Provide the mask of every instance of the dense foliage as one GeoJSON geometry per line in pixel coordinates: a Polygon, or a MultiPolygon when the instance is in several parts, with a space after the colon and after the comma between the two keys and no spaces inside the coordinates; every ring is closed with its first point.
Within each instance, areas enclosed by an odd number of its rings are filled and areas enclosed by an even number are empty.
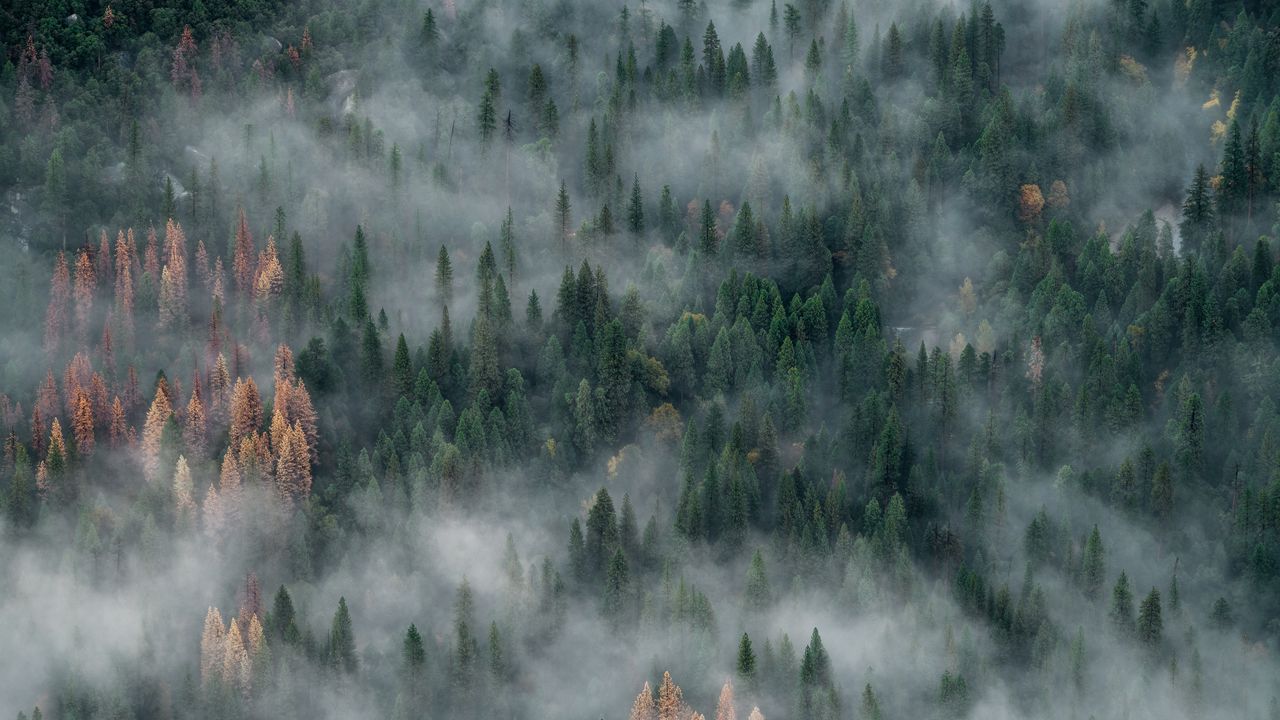
{"type": "Polygon", "coordinates": [[[17,2],[0,9],[0,185],[7,211],[0,227],[0,610],[0,713],[21,718],[621,717],[632,697],[631,720],[715,718],[1280,717],[1280,121],[1280,9],[1258,0],[1084,0],[1068,3],[833,0],[613,3],[560,0],[310,0],[306,2],[17,2]]]}

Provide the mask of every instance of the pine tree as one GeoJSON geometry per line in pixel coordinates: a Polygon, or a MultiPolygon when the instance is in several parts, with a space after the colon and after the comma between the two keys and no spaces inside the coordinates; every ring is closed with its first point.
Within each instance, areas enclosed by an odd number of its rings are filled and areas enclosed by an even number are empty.
{"type": "Polygon", "coordinates": [[[452,301],[453,293],[453,270],[448,251],[445,246],[441,245],[437,257],[435,273],[435,285],[437,296],[443,304],[447,305],[452,301]]]}
{"type": "Polygon", "coordinates": [[[87,394],[82,390],[77,393],[76,406],[73,418],[73,431],[76,453],[80,458],[86,458],[92,455],[95,443],[94,432],[94,414],[87,394]]]}
{"type": "MultiPolygon", "coordinates": [[[[229,414],[229,440],[231,448],[238,448],[245,438],[255,433],[260,429],[263,419],[263,409],[261,397],[254,379],[250,378],[237,378],[231,394],[229,414]]],[[[150,413],[147,420],[150,428],[150,413]]]]}
{"type": "Polygon", "coordinates": [[[1212,190],[1209,176],[1203,165],[1198,165],[1182,207],[1182,217],[1179,227],[1184,250],[1188,253],[1198,253],[1212,228],[1215,212],[1211,195],[1212,190]]]}
{"type": "Polygon", "coordinates": [[[146,417],[142,435],[142,463],[144,475],[148,480],[153,481],[159,478],[161,459],[161,442],[165,427],[172,415],[172,410],[168,395],[158,388],[146,417]]]}
{"type": "Polygon", "coordinates": [[[213,681],[220,679],[225,653],[225,627],[219,611],[213,607],[209,606],[204,623],[204,628],[201,639],[200,662],[201,681],[204,687],[208,688],[213,681]]]}
{"type": "Polygon", "coordinates": [[[867,683],[864,688],[862,695],[860,714],[860,720],[882,720],[882,715],[878,700],[873,692],[871,684],[867,683]]]}
{"type": "Polygon", "coordinates": [[[732,683],[727,680],[722,687],[717,703],[715,720],[736,720],[736,710],[734,706],[734,695],[732,683]]]}
{"type": "Polygon", "coordinates": [[[556,201],[555,212],[558,225],[558,229],[562,252],[567,251],[567,243],[569,235],[569,229],[571,226],[571,207],[570,200],[567,190],[565,181],[562,180],[556,201]]]}
{"type": "Polygon", "coordinates": [[[328,664],[335,669],[350,674],[354,674],[358,667],[358,659],[356,653],[352,624],[345,597],[341,597],[331,625],[326,652],[328,664]]]}
{"type": "Polygon", "coordinates": [[[1092,600],[1097,598],[1105,579],[1105,552],[1098,528],[1095,524],[1085,544],[1082,571],[1083,586],[1086,597],[1092,600]]]}
{"type": "Polygon", "coordinates": [[[746,604],[748,608],[758,611],[767,609],[771,601],[770,587],[761,550],[757,549],[753,555],[746,583],[746,604]]]}
{"type": "Polygon", "coordinates": [[[239,690],[243,697],[248,697],[252,669],[249,655],[241,632],[237,623],[231,622],[224,637],[223,660],[221,678],[223,684],[226,688],[239,690]]]}
{"type": "Polygon", "coordinates": [[[736,674],[746,687],[752,688],[756,686],[757,661],[749,636],[744,632],[739,642],[736,665],[736,674]]]}
{"type": "Polygon", "coordinates": [[[1135,629],[1133,598],[1126,573],[1122,571],[1113,589],[1111,608],[1109,615],[1113,626],[1120,634],[1128,636],[1133,634],[1135,629]]]}
{"type": "Polygon", "coordinates": [[[682,690],[673,682],[669,670],[663,673],[663,679],[659,689],[657,705],[658,711],[658,720],[681,720],[685,712],[685,707],[682,695],[682,690]]]}
{"type": "Polygon", "coordinates": [[[638,173],[633,178],[633,182],[630,199],[627,210],[627,214],[628,230],[634,235],[643,235],[645,228],[645,222],[643,206],[643,200],[638,179],[638,173]]]}
{"type": "Polygon", "coordinates": [[[1138,639],[1150,648],[1154,648],[1161,643],[1163,626],[1160,594],[1157,589],[1153,588],[1141,603],[1136,627],[1138,639]]]}
{"type": "Polygon", "coordinates": [[[195,507],[193,485],[189,468],[185,456],[179,456],[177,460],[174,475],[172,489],[175,528],[181,531],[190,530],[195,525],[195,507]]]}
{"type": "Polygon", "coordinates": [[[641,691],[637,696],[630,711],[629,720],[658,720],[658,710],[650,684],[646,681],[641,691]]]}

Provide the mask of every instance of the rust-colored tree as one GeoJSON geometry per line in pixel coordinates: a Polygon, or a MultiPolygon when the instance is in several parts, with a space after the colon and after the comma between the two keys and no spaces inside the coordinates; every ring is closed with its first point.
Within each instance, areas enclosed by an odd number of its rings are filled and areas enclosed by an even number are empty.
{"type": "Polygon", "coordinates": [[[183,429],[183,438],[187,453],[197,460],[205,457],[207,436],[207,422],[203,403],[197,393],[193,392],[187,405],[183,429]]]}
{"type": "Polygon", "coordinates": [[[228,527],[235,527],[241,515],[241,475],[235,453],[229,448],[224,455],[219,478],[219,486],[224,518],[228,527]]]}
{"type": "Polygon", "coordinates": [[[230,418],[229,437],[232,447],[238,447],[245,437],[257,432],[263,422],[263,407],[257,386],[253,377],[237,379],[232,394],[230,405],[230,418]]]}
{"type": "Polygon", "coordinates": [[[1020,187],[1018,217],[1024,224],[1033,225],[1038,223],[1045,203],[1041,188],[1036,184],[1025,184],[1020,187]]]}
{"type": "Polygon", "coordinates": [[[87,249],[82,249],[77,255],[74,280],[75,322],[75,334],[77,343],[82,346],[87,345],[89,336],[89,324],[91,319],[96,285],[96,271],[87,249]]]}
{"type": "Polygon", "coordinates": [[[249,297],[253,290],[254,270],[254,260],[255,256],[253,238],[247,224],[247,220],[243,206],[238,211],[238,218],[233,247],[233,272],[235,283],[235,288],[241,297],[249,297]]]}
{"type": "Polygon", "coordinates": [[[176,91],[188,94],[193,102],[199,100],[202,89],[202,85],[198,72],[194,66],[194,61],[197,51],[197,46],[190,26],[185,26],[178,43],[173,52],[170,72],[171,80],[176,91]]]}
{"type": "Polygon", "coordinates": [[[128,428],[123,404],[118,394],[112,401],[110,412],[110,418],[108,426],[108,439],[111,447],[118,448],[124,445],[128,438],[128,428]]]}
{"type": "Polygon", "coordinates": [[[49,302],[46,311],[44,331],[44,350],[51,357],[56,356],[60,349],[66,329],[68,306],[71,291],[70,278],[65,252],[59,252],[56,258],[54,270],[51,280],[51,288],[49,302]]]}
{"type": "Polygon", "coordinates": [[[133,261],[130,254],[130,246],[122,230],[117,234],[115,266],[116,272],[114,294],[115,292],[115,308],[114,317],[119,323],[126,342],[131,342],[133,335],[133,292],[132,267],[133,261]]]}
{"type": "Polygon", "coordinates": [[[288,504],[295,505],[304,500],[310,493],[311,482],[310,463],[305,438],[299,425],[295,424],[293,428],[286,431],[279,448],[275,476],[278,494],[288,504]]]}
{"type": "Polygon", "coordinates": [[[686,710],[682,695],[682,690],[673,682],[669,671],[665,671],[659,688],[658,701],[658,720],[683,720],[686,710]]]}
{"type": "Polygon", "coordinates": [[[173,413],[168,394],[159,386],[147,414],[142,433],[142,445],[141,450],[143,474],[148,481],[156,481],[160,476],[161,446],[164,428],[173,413]]]}
{"type": "Polygon", "coordinates": [[[91,456],[94,450],[95,439],[94,434],[94,417],[91,403],[87,392],[82,388],[77,394],[76,407],[72,421],[73,433],[77,455],[81,457],[91,456]]]}

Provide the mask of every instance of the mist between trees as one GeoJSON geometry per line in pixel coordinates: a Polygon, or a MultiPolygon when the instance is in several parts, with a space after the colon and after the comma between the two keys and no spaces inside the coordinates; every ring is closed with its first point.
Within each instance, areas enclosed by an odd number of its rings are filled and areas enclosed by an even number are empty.
{"type": "Polygon", "coordinates": [[[6,205],[0,230],[0,715],[20,718],[623,718],[650,720],[973,718],[1280,718],[1280,77],[1280,12],[1270,3],[1238,0],[589,2],[574,0],[360,0],[59,3],[19,0],[0,10],[0,186],[6,205]]]}

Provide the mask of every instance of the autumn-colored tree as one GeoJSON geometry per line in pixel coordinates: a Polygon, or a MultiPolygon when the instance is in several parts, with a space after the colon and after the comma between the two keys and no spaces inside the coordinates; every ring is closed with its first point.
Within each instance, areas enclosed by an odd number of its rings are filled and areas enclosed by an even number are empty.
{"type": "Polygon", "coordinates": [[[202,85],[198,72],[193,64],[198,49],[190,27],[185,25],[179,41],[173,52],[170,75],[175,91],[188,93],[193,102],[200,98],[202,85]]]}
{"type": "Polygon", "coordinates": [[[1055,210],[1065,210],[1070,204],[1070,198],[1067,185],[1061,179],[1052,181],[1046,203],[1049,207],[1055,210]]]}
{"type": "Polygon", "coordinates": [[[92,366],[86,353],[79,352],[71,360],[64,372],[63,392],[66,412],[69,415],[74,415],[79,393],[83,390],[87,390],[90,384],[93,373],[92,366]]]}
{"type": "Polygon", "coordinates": [[[180,223],[170,218],[166,221],[164,262],[166,266],[170,268],[176,284],[176,290],[182,306],[185,311],[187,296],[187,239],[180,223]]]}
{"type": "Polygon", "coordinates": [[[731,681],[726,681],[721,690],[718,701],[716,711],[716,720],[736,720],[736,711],[734,705],[734,693],[731,681]]]}
{"type": "Polygon", "coordinates": [[[180,455],[177,460],[174,473],[173,486],[174,519],[175,527],[181,530],[187,530],[194,526],[195,516],[195,508],[193,484],[189,468],[185,456],[180,455]]]}
{"type": "Polygon", "coordinates": [[[1032,382],[1033,386],[1038,387],[1041,382],[1046,360],[1042,345],[1041,336],[1035,336],[1032,341],[1028,356],[1028,365],[1026,373],[1026,377],[1032,382]]]}
{"type": "Polygon", "coordinates": [[[658,720],[683,720],[685,713],[685,707],[682,695],[682,690],[673,682],[669,671],[665,671],[662,682],[659,688],[658,703],[658,720]]]}
{"type": "Polygon", "coordinates": [[[209,403],[211,411],[211,417],[219,424],[225,420],[230,403],[231,382],[225,354],[219,353],[215,360],[213,368],[210,372],[209,383],[209,403]]]}
{"type": "Polygon", "coordinates": [[[748,720],[765,720],[764,716],[758,707],[753,706],[751,713],[749,715],[748,720]]]}
{"type": "Polygon", "coordinates": [[[187,405],[183,428],[183,439],[187,452],[195,459],[204,458],[206,447],[207,421],[203,404],[199,395],[193,392],[187,405]]]}
{"type": "Polygon", "coordinates": [[[1018,214],[1019,220],[1028,225],[1034,225],[1039,221],[1045,202],[1041,189],[1037,184],[1025,184],[1020,187],[1018,214]]]}
{"type": "Polygon", "coordinates": [[[170,268],[166,265],[161,272],[158,300],[158,329],[162,330],[183,329],[184,314],[180,306],[176,282],[170,268]]]}
{"type": "Polygon", "coordinates": [[[222,668],[224,663],[226,630],[220,612],[215,607],[209,607],[205,618],[201,641],[200,668],[202,685],[207,688],[216,680],[221,678],[222,668]]]}
{"type": "Polygon", "coordinates": [[[202,518],[202,528],[204,532],[212,542],[216,543],[220,541],[226,528],[225,515],[221,500],[215,483],[210,483],[206,491],[205,497],[201,506],[202,518]]]}
{"type": "Polygon", "coordinates": [[[125,408],[130,411],[139,406],[142,400],[140,392],[140,388],[135,367],[130,365],[127,372],[127,379],[124,390],[123,400],[125,404],[125,408]]]}
{"type": "Polygon", "coordinates": [[[200,280],[201,284],[206,292],[211,292],[213,277],[208,252],[202,239],[197,241],[197,246],[194,260],[196,277],[200,280]]]}
{"type": "Polygon", "coordinates": [[[172,408],[167,393],[158,388],[149,410],[143,427],[142,440],[142,462],[144,477],[151,482],[159,478],[160,464],[161,442],[165,426],[172,414],[172,408]]]}
{"type": "Polygon", "coordinates": [[[132,260],[130,254],[129,244],[123,231],[117,234],[116,246],[115,269],[115,309],[114,316],[121,325],[126,342],[132,341],[133,333],[133,301],[132,260]]]}
{"type": "Polygon", "coordinates": [[[49,448],[42,466],[46,472],[43,497],[58,500],[65,499],[67,489],[64,477],[69,458],[63,434],[59,420],[55,417],[51,423],[49,435],[49,448]]]}
{"type": "MultiPolygon", "coordinates": [[[[293,353],[288,345],[281,343],[277,347],[273,360],[273,378],[277,384],[284,380],[293,378],[295,374],[294,359],[293,353]]],[[[277,387],[276,403],[279,404],[280,394],[277,387]]]]}
{"type": "Polygon", "coordinates": [[[262,424],[263,418],[262,402],[255,381],[250,378],[238,378],[233,389],[230,404],[230,419],[229,438],[232,447],[238,447],[246,436],[258,431],[262,424]]]}
{"type": "MultiPolygon", "coordinates": [[[[295,381],[286,378],[277,380],[274,407],[281,411],[286,425],[300,424],[305,437],[310,463],[314,464],[318,458],[318,426],[317,415],[304,383],[300,380],[295,381]]],[[[273,442],[278,437],[273,429],[273,442]]]]}
{"type": "Polygon", "coordinates": [[[245,578],[244,583],[239,592],[239,603],[238,620],[244,637],[248,638],[250,626],[252,619],[263,614],[264,610],[260,583],[255,572],[247,572],[245,578]]]}
{"type": "Polygon", "coordinates": [[[119,448],[127,441],[128,435],[127,423],[123,403],[118,395],[113,398],[110,410],[110,419],[108,425],[108,439],[112,448],[119,448]]]}
{"type": "Polygon", "coordinates": [[[87,391],[88,398],[90,402],[94,426],[105,426],[109,418],[110,408],[109,395],[106,383],[101,373],[95,372],[92,376],[87,391]]]}
{"type": "Polygon", "coordinates": [[[219,487],[224,519],[228,526],[234,526],[240,517],[241,503],[241,489],[242,479],[236,456],[229,447],[224,455],[219,476],[219,487]]]}
{"type": "Polygon", "coordinates": [[[94,416],[88,394],[82,388],[77,395],[76,406],[72,422],[76,451],[78,456],[85,457],[92,455],[94,448],[94,416]]]}
{"type": "Polygon", "coordinates": [[[249,656],[244,644],[238,623],[231,622],[224,638],[223,651],[223,662],[221,670],[221,678],[226,687],[238,689],[246,698],[250,690],[251,668],[249,656]]]}
{"type": "Polygon", "coordinates": [[[51,281],[50,297],[46,312],[44,334],[44,350],[51,358],[59,351],[66,327],[68,307],[71,291],[70,277],[65,252],[58,252],[51,281]]]}
{"type": "Polygon", "coordinates": [[[646,681],[642,690],[635,699],[630,713],[629,720],[657,720],[657,705],[655,701],[650,683],[646,681]]]}
{"type": "Polygon", "coordinates": [[[269,235],[265,247],[259,256],[254,283],[254,298],[264,304],[282,294],[284,289],[284,272],[277,253],[274,237],[269,235]]]}
{"type": "Polygon", "coordinates": [[[88,327],[91,317],[96,286],[96,271],[87,249],[82,249],[77,255],[74,282],[75,315],[76,325],[76,339],[79,344],[83,345],[87,343],[88,335],[88,327]]]}
{"type": "Polygon", "coordinates": [[[310,460],[305,437],[299,424],[295,423],[293,427],[285,431],[278,449],[275,475],[278,493],[282,499],[291,504],[301,503],[309,494],[311,486],[310,460]]]}
{"type": "Polygon", "coordinates": [[[248,297],[253,290],[254,268],[253,264],[255,256],[253,238],[247,224],[247,220],[243,206],[238,211],[238,219],[233,248],[233,274],[235,282],[235,288],[241,297],[248,297]]]}
{"type": "Polygon", "coordinates": [[[147,229],[147,240],[143,256],[143,263],[142,267],[144,274],[148,275],[154,281],[158,281],[160,274],[161,266],[159,257],[158,240],[155,228],[152,226],[147,229]]]}

